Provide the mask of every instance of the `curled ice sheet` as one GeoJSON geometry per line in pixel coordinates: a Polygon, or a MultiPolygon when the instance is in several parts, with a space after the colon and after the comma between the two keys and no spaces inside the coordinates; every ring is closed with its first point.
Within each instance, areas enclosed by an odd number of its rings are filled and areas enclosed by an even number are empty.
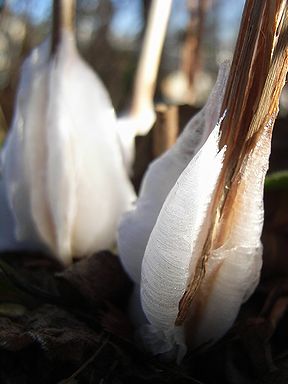
{"type": "Polygon", "coordinates": [[[178,313],[179,302],[185,291],[188,278],[195,271],[196,263],[201,253],[209,226],[205,223],[209,220],[209,207],[218,179],[222,166],[225,151],[218,152],[219,126],[216,126],[206,142],[179,177],[175,185],[170,192],[165,201],[150,236],[145,252],[142,265],[141,288],[141,300],[144,311],[150,323],[155,327],[163,331],[168,331],[174,328],[174,324],[178,313]]]}
{"type": "Polygon", "coordinates": [[[188,342],[194,347],[205,343],[212,343],[224,335],[232,325],[238,313],[241,304],[247,300],[253,292],[259,281],[262,264],[262,245],[260,240],[264,219],[263,195],[265,175],[268,169],[271,146],[271,127],[269,123],[262,131],[256,146],[248,156],[241,169],[237,189],[237,194],[233,208],[233,222],[227,239],[221,247],[212,251],[207,264],[206,276],[201,286],[196,299],[190,309],[190,318],[186,324],[188,342]]]}
{"type": "MultiPolygon", "coordinates": [[[[217,154],[218,146],[214,130],[206,143],[180,176],[164,203],[147,245],[142,265],[141,298],[144,312],[152,327],[150,331],[163,334],[163,344],[167,336],[167,346],[171,345],[171,333],[179,334],[179,328],[175,324],[179,309],[179,302],[187,288],[187,284],[195,274],[195,267],[201,255],[209,227],[210,203],[220,172],[224,154],[223,150],[217,154]]],[[[261,130],[256,146],[247,155],[238,174],[237,182],[230,188],[235,188],[236,196],[232,207],[233,211],[229,234],[219,248],[210,250],[205,265],[205,275],[189,308],[188,315],[181,327],[187,345],[193,348],[213,343],[223,336],[232,325],[239,311],[241,305],[251,294],[258,283],[262,264],[262,247],[260,238],[264,219],[263,200],[264,179],[267,171],[270,152],[271,133],[272,127],[269,125],[261,130]]],[[[178,351],[180,346],[175,337],[175,343],[171,350],[178,351]]],[[[149,326],[146,335],[149,340],[149,326]]]]}
{"type": "Polygon", "coordinates": [[[27,60],[23,70],[13,125],[3,152],[3,179],[12,212],[16,221],[16,233],[18,239],[40,238],[64,263],[68,264],[74,256],[81,257],[112,246],[114,241],[117,226],[120,215],[128,209],[135,197],[133,189],[126,173],[116,130],[116,120],[109,96],[99,79],[78,55],[73,37],[68,31],[63,31],[60,45],[55,55],[48,59],[44,49],[36,49],[27,60]],[[27,221],[33,225],[32,234],[27,233],[27,221]],[[33,61],[36,56],[37,65],[33,66],[33,61]],[[30,78],[27,82],[27,70],[30,78]]]}
{"type": "Polygon", "coordinates": [[[134,282],[140,284],[141,265],[147,243],[151,232],[154,226],[162,206],[168,194],[174,185],[178,177],[202,146],[219,119],[220,108],[224,94],[225,86],[229,71],[229,63],[223,63],[220,69],[216,84],[206,105],[188,124],[174,146],[151,164],[145,175],[141,188],[139,197],[133,209],[123,215],[118,230],[118,244],[119,254],[124,267],[134,282]]]}

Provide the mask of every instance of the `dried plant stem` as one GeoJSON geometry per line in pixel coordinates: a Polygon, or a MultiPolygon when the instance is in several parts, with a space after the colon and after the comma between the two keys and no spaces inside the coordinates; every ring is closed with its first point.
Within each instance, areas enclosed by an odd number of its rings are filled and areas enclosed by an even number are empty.
{"type": "Polygon", "coordinates": [[[196,72],[198,71],[201,64],[200,55],[201,46],[203,38],[204,28],[207,9],[210,4],[209,0],[189,0],[188,5],[190,16],[190,20],[187,28],[185,42],[184,40],[182,55],[182,71],[186,74],[190,88],[193,89],[193,84],[196,72]]]}
{"type": "MultiPolygon", "coordinates": [[[[214,229],[214,247],[220,246],[227,236],[229,222],[232,220],[229,211],[234,200],[232,185],[235,181],[245,157],[256,146],[259,135],[270,121],[270,132],[271,136],[275,118],[278,114],[279,98],[284,84],[288,66],[288,41],[287,26],[288,26],[286,0],[276,2],[260,2],[262,15],[261,22],[259,26],[258,38],[255,42],[255,47],[252,51],[251,67],[247,68],[249,75],[242,85],[238,81],[241,97],[232,96],[236,76],[230,75],[235,79],[228,83],[227,92],[232,93],[228,100],[224,99],[223,108],[227,110],[227,119],[224,120],[222,128],[221,145],[228,145],[222,172],[215,198],[215,205],[220,216],[221,225],[214,229]],[[243,110],[237,111],[235,107],[237,103],[244,106],[243,110]],[[229,104],[235,116],[233,118],[229,111],[229,104]]],[[[243,64],[239,61],[240,69],[243,64]]],[[[258,6],[256,0],[254,5],[258,6]]],[[[248,4],[254,1],[249,0],[248,4]]],[[[248,5],[252,7],[253,3],[248,5]]]]}
{"type": "Polygon", "coordinates": [[[172,0],[153,0],[151,5],[142,49],[137,69],[134,85],[131,107],[131,114],[137,114],[144,109],[149,108],[153,108],[153,100],[156,84],[156,80],[162,51],[172,3],[172,0]]]}
{"type": "Polygon", "coordinates": [[[238,182],[242,176],[240,170],[243,165],[248,154],[255,148],[258,138],[265,126],[269,126],[271,136],[275,118],[278,112],[279,99],[288,68],[288,12],[286,0],[271,1],[267,0],[247,0],[243,15],[239,34],[222,109],[227,111],[227,115],[222,124],[222,132],[220,142],[220,147],[227,146],[225,157],[216,192],[211,203],[212,211],[212,217],[210,227],[201,257],[198,262],[193,280],[189,282],[186,290],[179,304],[179,311],[176,324],[181,324],[185,321],[189,307],[205,275],[205,266],[211,251],[222,245],[227,238],[233,215],[232,205],[235,201],[238,182]]]}
{"type": "Polygon", "coordinates": [[[2,108],[0,104],[0,130],[4,135],[8,130],[8,125],[2,108]]]}
{"type": "Polygon", "coordinates": [[[158,157],[172,146],[173,146],[177,139],[179,129],[178,116],[178,107],[174,105],[157,104],[156,107],[156,115],[157,115],[155,127],[153,129],[153,153],[154,157],[158,157]]]}
{"type": "Polygon", "coordinates": [[[51,55],[53,55],[56,51],[61,38],[61,34],[63,29],[74,32],[74,23],[76,3],[74,2],[77,0],[53,0],[53,14],[52,27],[51,50],[51,55]]]}

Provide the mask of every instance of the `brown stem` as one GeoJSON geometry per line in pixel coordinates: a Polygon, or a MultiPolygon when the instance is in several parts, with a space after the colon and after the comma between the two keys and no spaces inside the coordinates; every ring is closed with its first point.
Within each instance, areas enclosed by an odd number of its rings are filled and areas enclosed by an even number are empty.
{"type": "MultiPolygon", "coordinates": [[[[257,41],[255,41],[255,47],[252,51],[251,63],[250,67],[244,67],[248,72],[249,76],[245,76],[243,83],[237,82],[239,98],[233,89],[233,85],[228,84],[227,91],[232,93],[227,101],[224,97],[223,108],[227,110],[228,115],[222,127],[221,145],[227,145],[227,149],[222,172],[215,199],[217,203],[221,222],[221,237],[219,234],[220,226],[216,235],[218,245],[222,244],[228,232],[227,224],[231,215],[228,211],[234,199],[230,187],[236,179],[245,158],[250,151],[256,146],[259,135],[271,119],[273,120],[271,131],[278,112],[280,94],[284,84],[287,71],[287,56],[288,52],[287,43],[287,8],[284,13],[283,5],[287,6],[286,1],[281,0],[274,2],[260,2],[262,15],[257,41]],[[229,109],[230,107],[234,114],[233,118],[229,109]],[[234,106],[238,103],[243,109],[234,106]],[[225,100],[228,106],[225,108],[225,100]]],[[[240,57],[238,69],[244,65],[240,57]]],[[[252,11],[259,6],[255,0],[255,6],[252,11]]],[[[248,45],[247,47],[248,53],[250,53],[248,45]]]]}
{"type": "Polygon", "coordinates": [[[256,145],[259,135],[271,119],[271,133],[278,109],[280,94],[284,84],[288,66],[288,12],[286,0],[276,0],[272,2],[268,0],[246,0],[237,43],[223,103],[222,111],[227,110],[227,115],[222,124],[220,147],[227,146],[225,157],[216,192],[211,203],[212,215],[209,232],[200,258],[197,265],[195,274],[188,283],[187,288],[179,304],[179,311],[176,324],[182,324],[186,318],[189,307],[205,275],[205,268],[210,252],[224,243],[229,232],[229,225],[233,216],[232,206],[235,201],[237,186],[237,180],[241,177],[240,172],[241,167],[245,162],[246,157],[256,145]]]}
{"type": "Polygon", "coordinates": [[[61,39],[62,29],[74,32],[74,28],[75,8],[76,8],[75,1],[77,0],[54,0],[53,3],[52,29],[51,46],[51,56],[55,53],[57,49],[61,39]]]}
{"type": "Polygon", "coordinates": [[[178,106],[172,105],[158,104],[160,105],[156,105],[156,113],[157,117],[155,126],[153,129],[153,154],[155,158],[159,156],[167,150],[172,146],[173,146],[177,139],[179,127],[178,118],[178,106]]]}
{"type": "Polygon", "coordinates": [[[188,8],[189,6],[190,20],[187,29],[186,33],[186,37],[184,42],[182,54],[182,71],[186,74],[188,81],[190,89],[193,90],[193,86],[195,75],[195,73],[199,70],[201,61],[200,58],[200,54],[201,46],[203,38],[205,22],[206,14],[209,2],[208,0],[193,0],[189,2],[188,8]]]}

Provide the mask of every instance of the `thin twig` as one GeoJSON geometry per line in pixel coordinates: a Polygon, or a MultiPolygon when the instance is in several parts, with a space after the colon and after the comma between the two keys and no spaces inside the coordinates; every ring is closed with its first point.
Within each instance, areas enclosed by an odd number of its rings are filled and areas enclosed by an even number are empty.
{"type": "Polygon", "coordinates": [[[101,353],[104,348],[108,343],[109,339],[109,335],[108,335],[100,346],[92,356],[78,369],[69,377],[65,379],[60,381],[58,384],[69,384],[70,381],[74,379],[87,368],[87,366],[91,364],[97,356],[101,353]]]}

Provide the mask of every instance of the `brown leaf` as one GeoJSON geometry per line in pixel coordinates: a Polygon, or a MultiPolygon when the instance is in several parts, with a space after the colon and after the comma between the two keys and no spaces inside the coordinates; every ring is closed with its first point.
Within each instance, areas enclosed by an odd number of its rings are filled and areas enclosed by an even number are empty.
{"type": "Polygon", "coordinates": [[[288,195],[287,191],[266,191],[264,203],[265,205],[265,221],[262,236],[262,240],[264,249],[263,256],[263,264],[262,277],[267,278],[278,276],[288,277],[288,261],[287,257],[288,237],[288,195]]]}
{"type": "Polygon", "coordinates": [[[108,251],[103,251],[92,256],[81,260],[62,272],[57,274],[56,277],[57,278],[61,288],[71,292],[72,287],[74,292],[75,290],[92,306],[96,306],[106,302],[110,302],[119,307],[125,306],[132,286],[131,282],[124,271],[117,257],[108,251]]]}
{"type": "Polygon", "coordinates": [[[22,350],[32,345],[37,345],[40,349],[48,358],[62,361],[77,362],[81,361],[84,355],[85,355],[98,345],[99,339],[99,334],[89,327],[83,322],[75,318],[71,313],[52,305],[43,305],[36,310],[28,312],[21,319],[9,319],[4,317],[0,317],[0,347],[5,350],[14,352],[22,350]]]}
{"type": "Polygon", "coordinates": [[[26,332],[25,327],[22,321],[16,319],[12,320],[8,318],[0,317],[0,348],[6,350],[15,352],[23,349],[30,345],[33,341],[32,337],[26,332]]]}
{"type": "Polygon", "coordinates": [[[133,335],[133,328],[129,318],[120,310],[116,307],[109,303],[107,303],[107,306],[100,316],[100,321],[103,328],[106,331],[121,338],[128,339],[132,339],[133,335]]]}

